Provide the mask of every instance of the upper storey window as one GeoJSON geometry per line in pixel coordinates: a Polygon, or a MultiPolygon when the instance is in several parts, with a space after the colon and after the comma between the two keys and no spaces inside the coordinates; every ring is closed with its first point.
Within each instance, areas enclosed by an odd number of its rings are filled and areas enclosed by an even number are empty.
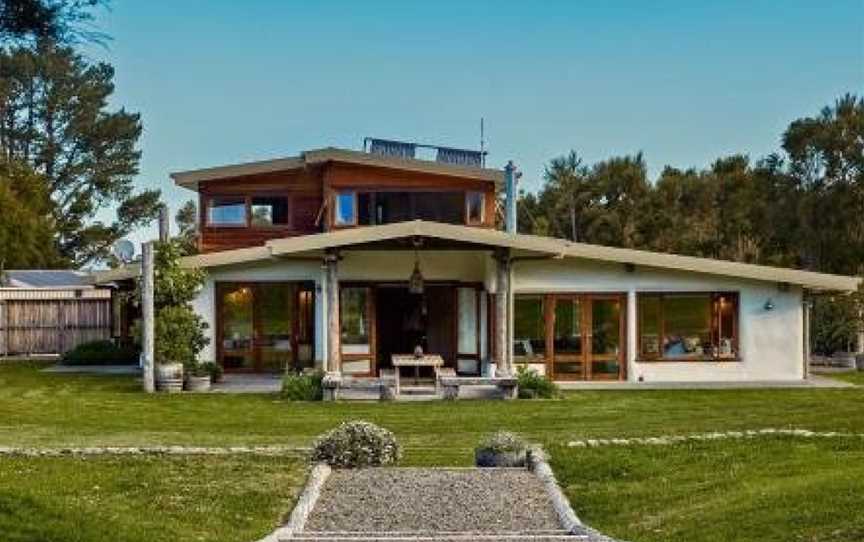
{"type": "Polygon", "coordinates": [[[336,193],[335,198],[335,205],[334,224],[337,226],[357,225],[357,200],[355,191],[341,191],[336,193]]]}
{"type": "Polygon", "coordinates": [[[256,196],[251,198],[251,221],[252,225],[257,227],[276,226],[283,226],[289,224],[288,208],[288,198],[284,196],[256,196]]]}
{"type": "Polygon", "coordinates": [[[469,225],[482,225],[485,221],[485,194],[481,192],[466,192],[466,223],[469,225]]]}
{"type": "Polygon", "coordinates": [[[210,199],[207,214],[208,225],[215,226],[246,226],[247,222],[245,197],[240,196],[221,196],[210,199]]]}

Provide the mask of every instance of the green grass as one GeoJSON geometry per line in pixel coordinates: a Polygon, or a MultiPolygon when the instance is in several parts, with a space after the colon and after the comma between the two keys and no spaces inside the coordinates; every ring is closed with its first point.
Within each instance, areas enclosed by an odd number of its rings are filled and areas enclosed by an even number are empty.
{"type": "Polygon", "coordinates": [[[552,448],[553,468],[580,518],[603,531],[626,540],[667,542],[672,541],[735,542],[796,541],[840,541],[864,540],[864,516],[861,512],[864,492],[864,438],[796,439],[785,437],[763,437],[758,439],[717,441],[675,445],[590,448],[552,448]]]}
{"type": "MultiPolygon", "coordinates": [[[[589,521],[631,540],[746,540],[729,534],[740,526],[754,533],[752,540],[845,540],[863,537],[854,500],[860,510],[863,450],[848,439],[812,440],[772,437],[749,440],[661,447],[570,449],[560,445],[570,440],[597,437],[644,436],[777,427],[864,433],[864,388],[758,390],[578,391],[553,401],[466,401],[454,403],[291,403],[274,395],[144,395],[133,378],[44,374],[31,364],[0,365],[0,446],[63,446],[176,444],[205,445],[273,444],[308,446],[314,437],[345,419],[367,419],[393,430],[405,449],[405,465],[470,465],[474,446],[484,434],[505,428],[545,444],[579,514],[589,521]]],[[[105,539],[101,529],[124,534],[116,539],[177,540],[250,540],[265,533],[288,509],[305,470],[298,461],[243,458],[171,458],[65,459],[0,459],[0,533],[11,532],[21,541],[105,539]],[[82,514],[87,497],[101,511],[82,514]],[[207,516],[226,516],[229,523],[198,521],[207,516]],[[230,519],[235,512],[246,516],[245,522],[230,519]],[[157,525],[176,522],[176,532],[157,525]],[[147,486],[129,486],[139,477],[147,486]],[[55,492],[42,486],[65,488],[55,492]],[[99,486],[97,494],[85,489],[99,486]]]]}
{"type": "Polygon", "coordinates": [[[837,373],[826,375],[835,379],[840,380],[854,384],[860,386],[864,386],[864,371],[856,371],[854,372],[837,373]]]}
{"type": "Polygon", "coordinates": [[[305,472],[299,459],[252,457],[154,457],[26,458],[0,459],[0,538],[5,542],[138,542],[185,540],[206,541],[248,541],[262,537],[273,529],[281,517],[289,511],[290,504],[304,482],[305,472]]]}

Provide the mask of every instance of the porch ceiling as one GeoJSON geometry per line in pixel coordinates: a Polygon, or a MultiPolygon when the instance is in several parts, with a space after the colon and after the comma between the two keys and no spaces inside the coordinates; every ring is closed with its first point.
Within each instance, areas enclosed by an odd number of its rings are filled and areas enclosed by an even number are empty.
{"type": "MultiPolygon", "coordinates": [[[[740,263],[735,262],[578,243],[553,238],[520,234],[511,234],[486,228],[462,226],[416,220],[388,225],[359,227],[318,234],[272,240],[259,247],[203,254],[185,258],[183,264],[189,267],[216,267],[277,258],[320,256],[325,250],[349,247],[356,249],[386,248],[391,249],[410,248],[409,240],[417,236],[425,240],[425,248],[469,249],[490,250],[497,248],[508,248],[517,256],[537,256],[555,258],[577,258],[672,270],[736,277],[753,280],[791,284],[814,290],[853,291],[859,287],[860,278],[740,263]]],[[[95,283],[103,283],[136,277],[141,273],[138,264],[95,274],[95,283]]]]}

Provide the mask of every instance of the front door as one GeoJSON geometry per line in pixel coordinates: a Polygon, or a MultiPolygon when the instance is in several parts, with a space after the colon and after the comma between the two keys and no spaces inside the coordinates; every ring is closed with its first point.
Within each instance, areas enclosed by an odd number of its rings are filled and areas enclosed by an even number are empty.
{"type": "Polygon", "coordinates": [[[557,380],[616,380],[624,378],[624,337],[625,297],[619,294],[576,294],[546,296],[550,304],[552,324],[550,343],[547,348],[551,349],[551,367],[553,378],[557,380]]]}

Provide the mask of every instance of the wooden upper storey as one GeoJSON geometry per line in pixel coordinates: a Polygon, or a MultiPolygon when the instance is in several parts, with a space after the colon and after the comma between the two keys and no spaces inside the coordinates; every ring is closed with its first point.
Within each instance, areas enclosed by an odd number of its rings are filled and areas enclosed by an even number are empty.
{"type": "Polygon", "coordinates": [[[369,154],[338,150],[348,158],[308,160],[305,154],[299,158],[236,166],[173,174],[176,183],[199,192],[199,248],[202,253],[262,245],[270,239],[304,235],[349,228],[419,219],[494,229],[496,222],[496,188],[500,183],[498,170],[418,164],[419,160],[368,159],[369,154]]]}

